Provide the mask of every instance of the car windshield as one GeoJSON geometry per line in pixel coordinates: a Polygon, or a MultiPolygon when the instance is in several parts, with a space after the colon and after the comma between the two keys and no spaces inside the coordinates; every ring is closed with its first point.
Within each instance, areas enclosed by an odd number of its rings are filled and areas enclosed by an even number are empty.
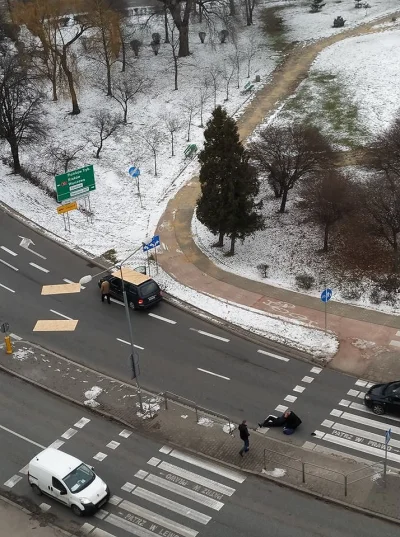
{"type": "Polygon", "coordinates": [[[72,493],[76,493],[81,491],[94,481],[95,477],[96,477],[94,473],[86,464],[83,463],[75,469],[63,479],[64,482],[72,493]]]}
{"type": "Polygon", "coordinates": [[[157,284],[153,281],[149,281],[144,283],[139,287],[141,297],[146,297],[150,295],[158,293],[159,288],[157,284]]]}
{"type": "Polygon", "coordinates": [[[400,384],[399,382],[395,382],[387,385],[387,386],[384,393],[387,394],[400,395],[400,384]]]}

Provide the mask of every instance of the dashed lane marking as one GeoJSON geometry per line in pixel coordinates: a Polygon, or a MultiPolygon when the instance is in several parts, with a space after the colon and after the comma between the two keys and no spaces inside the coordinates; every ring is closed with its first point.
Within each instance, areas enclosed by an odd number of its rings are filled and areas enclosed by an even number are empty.
{"type": "Polygon", "coordinates": [[[174,321],[170,319],[165,318],[152,313],[148,313],[148,315],[159,320],[166,322],[170,324],[176,324],[176,321],[174,321]]]}
{"type": "MultiPolygon", "coordinates": [[[[68,279],[64,278],[63,281],[66,283],[70,284],[74,284],[77,282],[74,282],[68,279]]],[[[83,289],[84,291],[85,287],[81,285],[80,287],[82,291],[83,289]]]]}
{"type": "Polygon", "coordinates": [[[99,452],[92,458],[100,462],[104,460],[107,456],[108,455],[101,452],[99,452]]]}
{"type": "Polygon", "coordinates": [[[258,353],[266,355],[276,359],[281,360],[279,361],[289,362],[289,359],[263,350],[260,349],[256,351],[258,352],[258,353]]]}
{"type": "Polygon", "coordinates": [[[0,287],[1,287],[9,291],[10,292],[15,293],[15,291],[8,287],[0,283],[0,287]]]}
{"type": "Polygon", "coordinates": [[[58,312],[55,310],[50,309],[50,313],[51,312],[64,318],[68,320],[73,320],[73,319],[59,312],[58,312]]]}
{"type": "Polygon", "coordinates": [[[198,330],[194,328],[190,328],[191,331],[194,331],[202,335],[225,342],[229,342],[230,340],[226,338],[200,330],[198,330]]]}
{"type": "Polygon", "coordinates": [[[198,368],[196,369],[204,373],[221,378],[225,380],[230,380],[230,378],[213,372],[206,370],[205,370],[201,368],[198,368]]]}
{"type": "Polygon", "coordinates": [[[71,428],[66,431],[66,432],[61,435],[61,437],[65,439],[69,439],[73,436],[78,432],[76,429],[71,428]]]}
{"type": "Polygon", "coordinates": [[[1,259],[0,260],[1,263],[15,271],[19,271],[20,270],[16,267],[1,259]]]}
{"type": "Polygon", "coordinates": [[[51,505],[48,504],[44,502],[40,504],[39,507],[43,512],[46,512],[50,510],[51,509],[51,505]]]}
{"type": "Polygon", "coordinates": [[[49,273],[49,270],[40,266],[41,265],[38,265],[32,262],[28,263],[33,267],[43,272],[48,273],[49,273]]]}
{"type": "Polygon", "coordinates": [[[0,425],[0,428],[5,431],[32,444],[42,449],[46,449],[46,447],[22,435],[4,426],[0,425]]]}
{"type": "Polygon", "coordinates": [[[282,405],[278,405],[275,409],[275,411],[280,412],[284,412],[289,408],[286,406],[282,405]]]}
{"type": "Polygon", "coordinates": [[[18,475],[14,475],[14,476],[7,480],[4,484],[5,487],[11,488],[15,486],[19,481],[23,479],[22,477],[18,475]]]}
{"type": "Polygon", "coordinates": [[[283,399],[288,402],[293,403],[297,400],[297,397],[296,396],[288,395],[283,399]]]}
{"type": "MultiPolygon", "coordinates": [[[[128,341],[118,338],[116,338],[117,340],[118,341],[127,345],[131,345],[132,344],[128,341]]],[[[144,348],[140,346],[134,344],[134,347],[140,349],[140,350],[144,350],[144,348]]]]}
{"type": "Polygon", "coordinates": [[[322,371],[322,368],[317,367],[313,367],[310,371],[311,373],[318,374],[322,371]]]}
{"type": "Polygon", "coordinates": [[[90,422],[90,419],[83,417],[80,420],[74,424],[74,427],[76,427],[80,429],[84,427],[86,424],[90,422]]]}
{"type": "Polygon", "coordinates": [[[4,246],[0,246],[0,248],[8,253],[13,256],[18,256],[16,255],[18,254],[4,246]]]}

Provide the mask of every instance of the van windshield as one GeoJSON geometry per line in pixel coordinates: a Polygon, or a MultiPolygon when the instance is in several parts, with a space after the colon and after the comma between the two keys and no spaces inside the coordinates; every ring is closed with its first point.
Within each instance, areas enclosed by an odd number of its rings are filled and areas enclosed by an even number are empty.
{"type": "Polygon", "coordinates": [[[86,464],[83,463],[75,469],[63,479],[64,482],[72,493],[76,493],[81,491],[86,488],[89,484],[93,482],[96,477],[94,473],[86,464]]]}
{"type": "Polygon", "coordinates": [[[140,296],[144,298],[150,295],[158,293],[159,289],[158,284],[153,281],[149,280],[151,281],[146,282],[139,286],[139,288],[140,296]]]}

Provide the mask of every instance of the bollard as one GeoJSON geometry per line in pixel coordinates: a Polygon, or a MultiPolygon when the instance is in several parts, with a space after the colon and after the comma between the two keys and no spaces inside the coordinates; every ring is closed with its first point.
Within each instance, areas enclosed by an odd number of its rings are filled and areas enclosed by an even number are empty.
{"type": "Polygon", "coordinates": [[[305,483],[306,483],[305,470],[305,464],[302,460],[302,482],[305,483]]]}
{"type": "Polygon", "coordinates": [[[5,342],[6,354],[12,354],[13,350],[12,346],[11,337],[9,336],[5,336],[4,340],[5,342]]]}

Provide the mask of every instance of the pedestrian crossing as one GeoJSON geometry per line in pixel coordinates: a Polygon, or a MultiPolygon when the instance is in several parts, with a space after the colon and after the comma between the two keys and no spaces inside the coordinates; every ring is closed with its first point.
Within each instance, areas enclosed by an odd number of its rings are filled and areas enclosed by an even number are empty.
{"type": "Polygon", "coordinates": [[[203,460],[164,445],[156,456],[150,457],[145,468],[133,469],[128,481],[121,484],[120,490],[116,491],[105,506],[97,512],[91,523],[85,522],[81,528],[81,532],[92,537],[126,537],[130,536],[143,537],[196,537],[201,531],[223,507],[225,503],[235,493],[238,486],[245,481],[246,477],[238,472],[209,461],[203,460]]]}
{"type": "Polygon", "coordinates": [[[325,419],[313,434],[313,442],[305,442],[303,448],[321,451],[321,448],[343,451],[354,456],[368,459],[372,462],[382,461],[385,455],[385,432],[391,429],[391,439],[387,447],[387,457],[393,467],[400,466],[400,418],[396,416],[387,414],[379,417],[364,405],[363,401],[365,394],[374,383],[369,382],[358,378],[353,388],[349,389],[345,397],[339,401],[336,407],[331,410],[329,418],[325,419]]]}

